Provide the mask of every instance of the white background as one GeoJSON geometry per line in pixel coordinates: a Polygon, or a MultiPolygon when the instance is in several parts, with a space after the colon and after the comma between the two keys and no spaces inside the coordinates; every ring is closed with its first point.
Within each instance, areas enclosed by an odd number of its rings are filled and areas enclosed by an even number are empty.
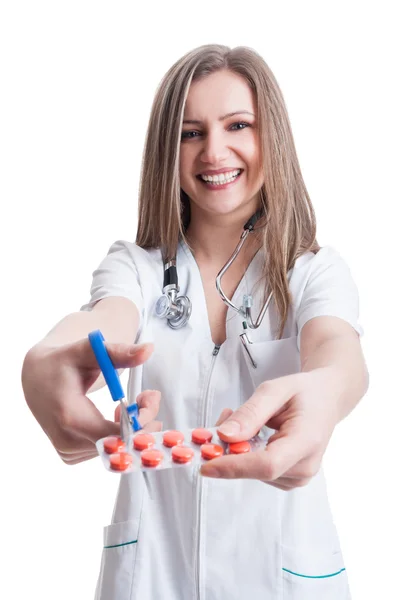
{"type": "MultiPolygon", "coordinates": [[[[142,146],[153,95],[164,72],[185,52],[204,43],[251,46],[261,53],[275,74],[285,96],[304,177],[318,217],[320,243],[334,245],[348,262],[360,292],[363,346],[371,376],[371,388],[359,406],[336,430],[325,459],[330,498],[350,578],[353,600],[395,597],[397,560],[396,421],[397,254],[396,249],[397,156],[396,23],[393,18],[393,2],[246,2],[146,3],[137,9],[136,2],[5,0],[0,8],[1,296],[1,353],[2,369],[0,414],[2,438],[0,598],[83,599],[93,598],[102,545],[102,526],[109,522],[118,478],[105,471],[98,459],[72,468],[63,465],[25,404],[20,384],[20,369],[25,352],[59,320],[88,300],[92,273],[115,239],[135,239],[137,195],[142,146]]],[[[98,405],[110,418],[114,407],[106,390],[97,393],[98,405]]]]}

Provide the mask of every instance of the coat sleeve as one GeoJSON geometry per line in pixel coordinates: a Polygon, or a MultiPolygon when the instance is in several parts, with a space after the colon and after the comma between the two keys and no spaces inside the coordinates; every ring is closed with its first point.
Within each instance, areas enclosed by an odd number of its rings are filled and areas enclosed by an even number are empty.
{"type": "Polygon", "coordinates": [[[363,330],[359,322],[359,299],[357,287],[347,264],[337,251],[330,247],[323,247],[309,263],[309,270],[306,281],[296,315],[298,332],[298,347],[300,348],[301,331],[306,322],[315,317],[324,316],[333,316],[342,319],[350,324],[357,332],[362,337],[363,330]]]}
{"type": "Polygon", "coordinates": [[[90,311],[98,301],[108,297],[121,296],[129,299],[135,304],[139,312],[141,321],[142,321],[143,306],[144,303],[137,269],[134,260],[134,244],[122,241],[116,241],[111,246],[106,256],[99,265],[92,275],[92,281],[90,293],[90,300],[79,309],[82,311],[90,311]]]}

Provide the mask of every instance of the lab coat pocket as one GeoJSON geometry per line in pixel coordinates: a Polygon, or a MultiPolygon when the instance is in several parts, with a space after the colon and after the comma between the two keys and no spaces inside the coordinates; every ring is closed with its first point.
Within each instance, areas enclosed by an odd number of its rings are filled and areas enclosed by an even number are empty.
{"type": "Polygon", "coordinates": [[[297,336],[293,336],[285,339],[250,343],[247,347],[250,354],[257,366],[254,368],[247,352],[242,348],[247,366],[255,388],[259,386],[262,382],[294,373],[300,372],[301,368],[299,351],[297,345],[297,336]]]}
{"type": "Polygon", "coordinates": [[[282,547],[282,566],[283,600],[350,600],[350,595],[347,577],[341,552],[315,553],[313,550],[308,552],[304,549],[282,547]]]}
{"type": "Polygon", "coordinates": [[[130,600],[134,571],[138,539],[138,533],[139,521],[128,521],[126,522],[116,523],[104,528],[104,545],[102,557],[101,568],[96,597],[96,600],[130,600]]]}

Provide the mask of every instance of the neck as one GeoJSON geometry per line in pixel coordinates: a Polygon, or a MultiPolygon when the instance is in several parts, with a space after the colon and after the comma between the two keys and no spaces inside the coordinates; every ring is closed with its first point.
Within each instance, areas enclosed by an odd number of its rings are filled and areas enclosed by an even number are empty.
{"type": "MultiPolygon", "coordinates": [[[[211,262],[218,266],[225,263],[230,257],[234,251],[241,237],[244,225],[254,213],[256,210],[251,207],[243,213],[228,215],[216,216],[196,210],[196,206],[191,206],[191,221],[187,233],[187,240],[194,254],[197,261],[204,262],[202,261],[211,262]]],[[[249,234],[244,246],[244,251],[236,260],[250,260],[258,250],[261,244],[261,237],[256,234],[249,234]]]]}

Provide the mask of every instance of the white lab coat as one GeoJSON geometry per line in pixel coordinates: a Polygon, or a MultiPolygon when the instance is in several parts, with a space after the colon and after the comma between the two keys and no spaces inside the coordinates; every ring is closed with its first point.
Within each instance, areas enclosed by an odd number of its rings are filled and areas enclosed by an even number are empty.
{"type": "MultiPolygon", "coordinates": [[[[217,480],[198,477],[197,469],[188,468],[149,473],[151,496],[140,473],[122,476],[111,524],[104,530],[104,548],[96,596],[98,600],[345,600],[350,598],[346,571],[328,501],[322,470],[304,487],[285,492],[256,480],[217,480]]],[[[153,313],[155,304],[162,292],[163,268],[160,251],[141,249],[131,242],[115,242],[94,274],[90,302],[81,308],[88,311],[97,300],[111,296],[125,296],[135,302],[142,316],[137,341],[154,341],[155,351],[148,362],[129,373],[128,395],[132,401],[142,389],[158,389],[162,394],[159,418],[166,428],[182,429],[214,425],[224,407],[235,409],[248,399],[261,381],[300,371],[299,351],[301,328],[310,318],[323,315],[333,315],[346,320],[360,333],[357,290],[345,262],[331,247],[322,248],[315,256],[309,252],[298,259],[291,273],[290,287],[294,301],[281,341],[273,338],[276,322],[275,308],[271,307],[258,330],[248,330],[253,344],[249,347],[259,367],[254,369],[242,347],[239,335],[242,331],[241,318],[230,308],[227,315],[227,338],[216,355],[212,341],[201,276],[192,254],[182,242],[179,247],[177,257],[180,293],[188,295],[193,302],[190,322],[181,330],[173,330],[153,313]]],[[[261,250],[254,258],[234,295],[235,304],[241,305],[243,294],[252,292],[261,272],[262,254],[261,250]]],[[[260,308],[261,293],[255,293],[254,317],[260,308]]]]}

